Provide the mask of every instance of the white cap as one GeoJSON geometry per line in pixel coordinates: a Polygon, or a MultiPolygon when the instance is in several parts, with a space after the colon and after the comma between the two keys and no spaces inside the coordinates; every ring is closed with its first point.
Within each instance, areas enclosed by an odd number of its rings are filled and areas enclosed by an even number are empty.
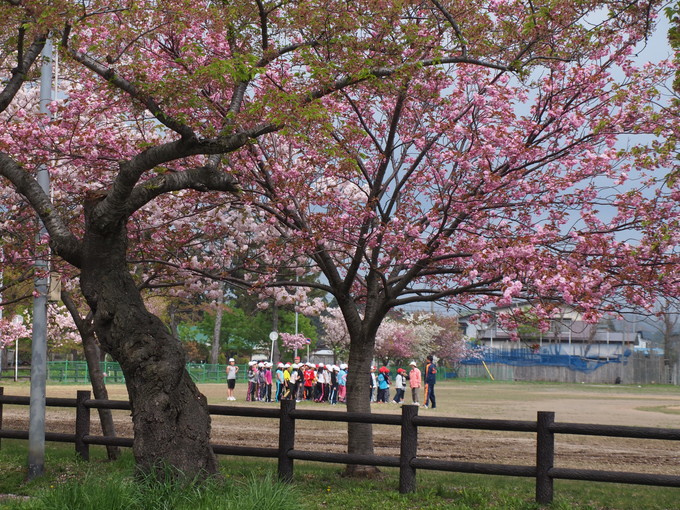
{"type": "Polygon", "coordinates": [[[320,363],[319,362],[318,367],[324,367],[325,366],[324,363],[320,363]]]}
{"type": "Polygon", "coordinates": [[[347,364],[343,363],[341,364],[340,364],[339,368],[343,370],[347,368],[347,364]]]}
{"type": "Polygon", "coordinates": [[[229,358],[229,362],[235,362],[235,359],[233,358],[229,358]]]}
{"type": "Polygon", "coordinates": [[[277,365],[277,367],[284,367],[284,364],[281,362],[280,361],[277,365]]]}
{"type": "Polygon", "coordinates": [[[293,369],[297,369],[299,368],[298,364],[294,363],[292,366],[293,369]]]}
{"type": "Polygon", "coordinates": [[[416,366],[417,366],[417,363],[415,361],[411,361],[409,364],[409,365],[416,366]]]}
{"type": "Polygon", "coordinates": [[[286,363],[284,366],[287,368],[291,366],[291,364],[290,363],[286,363]]]}
{"type": "Polygon", "coordinates": [[[249,361],[249,366],[255,365],[258,363],[255,361],[249,361]]]}

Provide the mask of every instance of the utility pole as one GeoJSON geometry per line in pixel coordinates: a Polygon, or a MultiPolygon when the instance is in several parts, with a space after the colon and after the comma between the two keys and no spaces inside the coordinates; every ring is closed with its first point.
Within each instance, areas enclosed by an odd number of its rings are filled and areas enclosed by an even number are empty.
{"type": "MultiPolygon", "coordinates": [[[[0,239],[0,299],[0,303],[2,303],[2,290],[4,287],[4,275],[3,271],[4,261],[4,241],[0,239]]],[[[5,349],[4,347],[0,347],[0,374],[2,374],[3,368],[5,349]]],[[[0,304],[0,322],[3,317],[3,309],[0,304]]]]}
{"type": "MultiPolygon", "coordinates": [[[[34,264],[35,272],[35,281],[32,344],[30,398],[29,435],[28,478],[30,480],[42,475],[44,471],[45,443],[46,362],[47,350],[47,311],[49,263],[46,256],[39,254],[34,264]]],[[[39,110],[45,122],[49,120],[48,104],[50,103],[52,94],[53,54],[52,42],[49,38],[45,44],[42,54],[40,89],[40,101],[39,110]]],[[[50,196],[50,180],[47,165],[41,165],[37,172],[37,181],[46,195],[50,196]]],[[[47,235],[46,229],[42,223],[35,242],[38,246],[42,243],[47,235]]]]}

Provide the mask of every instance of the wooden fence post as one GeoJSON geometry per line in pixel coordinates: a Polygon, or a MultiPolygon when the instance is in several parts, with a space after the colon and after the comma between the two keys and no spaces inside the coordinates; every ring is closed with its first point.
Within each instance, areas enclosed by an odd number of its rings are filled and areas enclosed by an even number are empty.
{"type": "Polygon", "coordinates": [[[76,405],[75,444],[76,453],[84,460],[89,461],[89,445],[85,443],[83,439],[85,436],[90,434],[90,409],[84,405],[85,401],[90,399],[90,391],[84,390],[77,391],[76,405]]]}
{"type": "Polygon", "coordinates": [[[554,460],[554,433],[550,431],[550,427],[554,422],[555,412],[538,412],[537,427],[537,445],[536,468],[536,501],[540,504],[550,504],[553,500],[553,480],[548,473],[553,468],[554,460]]]}
{"type": "Polygon", "coordinates": [[[411,466],[411,462],[416,458],[417,454],[418,430],[414,422],[414,418],[418,415],[419,406],[415,405],[402,405],[402,412],[400,459],[399,491],[403,494],[415,492],[416,488],[416,469],[411,466]]]}
{"type": "Polygon", "coordinates": [[[295,409],[295,400],[281,400],[279,428],[278,465],[278,475],[280,480],[286,482],[291,482],[293,478],[294,468],[294,460],[288,457],[288,452],[294,449],[295,433],[295,419],[291,416],[291,412],[295,409]]]}

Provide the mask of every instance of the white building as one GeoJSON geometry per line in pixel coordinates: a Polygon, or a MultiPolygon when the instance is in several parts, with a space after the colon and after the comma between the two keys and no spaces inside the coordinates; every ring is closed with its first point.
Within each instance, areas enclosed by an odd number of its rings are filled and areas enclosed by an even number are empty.
{"type": "MultiPolygon", "coordinates": [[[[639,332],[634,331],[634,325],[623,320],[607,319],[597,324],[592,324],[584,321],[580,312],[574,308],[566,305],[550,319],[549,331],[542,331],[532,326],[520,327],[515,333],[519,340],[511,332],[504,329],[494,321],[485,323],[478,320],[483,312],[472,313],[460,318],[459,321],[464,332],[469,338],[474,339],[482,346],[503,351],[518,349],[531,349],[534,353],[577,356],[592,359],[606,359],[618,357],[646,343],[639,332]]],[[[529,305],[518,305],[514,307],[496,308],[486,313],[493,317],[522,308],[528,309],[529,305]]]]}

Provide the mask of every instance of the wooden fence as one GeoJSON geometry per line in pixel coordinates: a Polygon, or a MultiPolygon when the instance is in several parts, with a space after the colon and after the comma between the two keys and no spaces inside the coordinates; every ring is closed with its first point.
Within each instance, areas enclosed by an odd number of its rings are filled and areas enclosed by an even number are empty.
{"type": "MultiPolygon", "coordinates": [[[[279,419],[279,442],[277,448],[251,447],[213,444],[215,454],[274,458],[278,459],[278,475],[281,480],[292,481],[295,460],[399,468],[399,492],[408,493],[416,490],[416,469],[536,478],[536,501],[541,504],[552,503],[554,493],[553,480],[560,479],[680,487],[680,476],[642,473],[560,468],[554,466],[556,434],[566,434],[678,441],[680,437],[680,429],[564,423],[555,422],[555,412],[538,412],[537,421],[529,421],[418,416],[418,406],[404,404],[401,415],[369,413],[359,413],[295,409],[295,401],[283,400],[279,408],[268,408],[208,405],[210,415],[279,419]],[[418,456],[418,432],[420,427],[429,427],[521,432],[536,434],[536,465],[516,465],[462,462],[430,459],[418,456]],[[344,454],[299,450],[295,448],[295,427],[298,420],[309,420],[364,423],[399,426],[401,430],[400,456],[344,454]]],[[[46,406],[76,408],[75,434],[46,432],[45,441],[74,443],[76,452],[84,459],[89,460],[89,445],[110,445],[129,447],[133,445],[133,438],[90,436],[90,409],[102,409],[130,410],[130,402],[90,399],[90,391],[78,391],[76,399],[62,398],[46,398],[46,406]]],[[[28,439],[28,432],[2,429],[2,404],[30,405],[30,397],[5,395],[0,386],[0,438],[28,439]]]]}

